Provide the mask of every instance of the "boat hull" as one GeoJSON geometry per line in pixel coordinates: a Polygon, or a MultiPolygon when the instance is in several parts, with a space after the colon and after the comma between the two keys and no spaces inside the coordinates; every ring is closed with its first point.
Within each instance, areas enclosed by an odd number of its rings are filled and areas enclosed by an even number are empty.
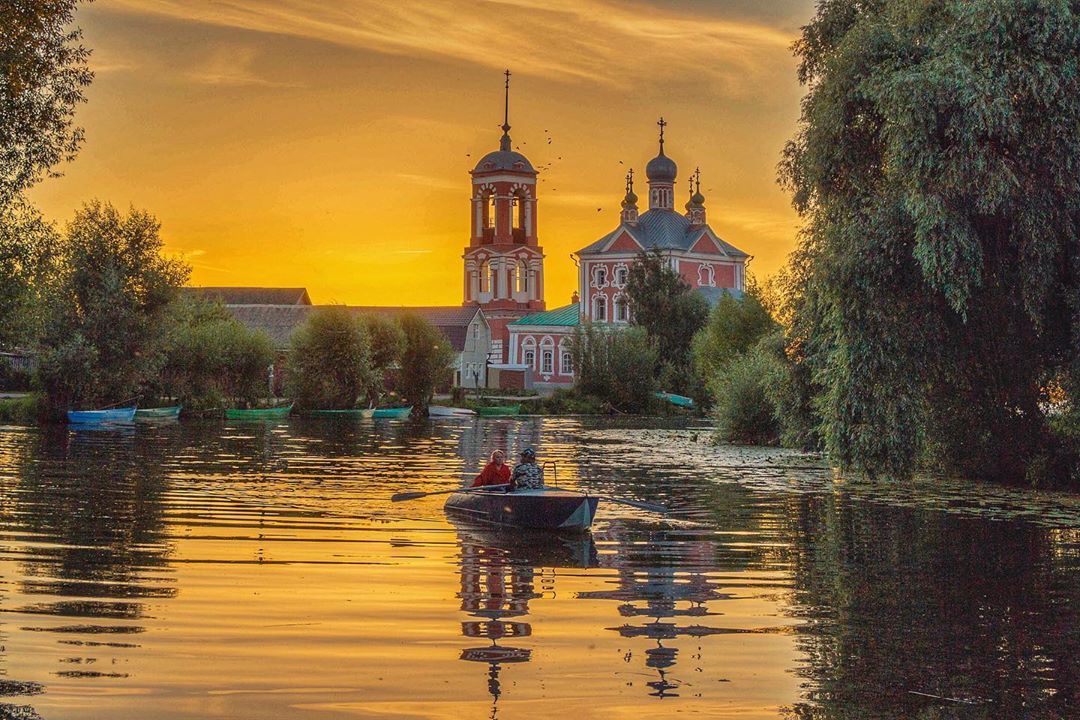
{"type": "Polygon", "coordinates": [[[156,422],[178,420],[181,412],[181,406],[171,406],[173,407],[151,408],[141,408],[136,410],[134,417],[135,421],[156,422]]]}
{"type": "Polygon", "coordinates": [[[409,407],[399,408],[383,408],[375,409],[371,417],[375,419],[383,419],[406,418],[411,414],[412,408],[410,405],[409,407]]]}
{"type": "Polygon", "coordinates": [[[67,412],[68,423],[83,426],[97,425],[128,424],[134,422],[136,407],[117,408],[102,410],[72,411],[67,412]]]}
{"type": "Polygon", "coordinates": [[[226,420],[247,421],[276,420],[287,418],[292,409],[292,404],[284,406],[273,408],[237,409],[225,409],[225,416],[226,420]]]}
{"type": "Polygon", "coordinates": [[[445,508],[448,513],[480,523],[499,526],[572,532],[581,532],[589,528],[595,515],[599,499],[570,491],[547,489],[534,490],[530,489],[510,492],[494,491],[474,491],[453,493],[446,501],[445,508]]]}
{"type": "Polygon", "coordinates": [[[521,413],[521,404],[509,406],[487,406],[478,408],[477,413],[481,416],[486,417],[515,416],[521,413]]]}
{"type": "Polygon", "coordinates": [[[474,411],[466,408],[461,408],[441,406],[429,406],[429,417],[452,417],[465,418],[474,416],[478,413],[474,411]]]}

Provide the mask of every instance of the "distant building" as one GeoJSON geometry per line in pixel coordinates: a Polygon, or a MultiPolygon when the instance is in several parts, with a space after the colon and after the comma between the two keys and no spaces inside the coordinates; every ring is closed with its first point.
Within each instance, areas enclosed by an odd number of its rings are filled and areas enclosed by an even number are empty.
{"type": "MultiPolygon", "coordinates": [[[[480,307],[447,306],[421,307],[344,306],[356,315],[373,315],[396,319],[407,313],[414,314],[427,320],[443,334],[456,354],[453,385],[466,388],[484,387],[487,381],[487,361],[491,346],[491,329],[480,307]]],[[[221,301],[233,316],[248,328],[266,333],[281,357],[289,349],[293,333],[305,322],[312,312],[323,306],[312,305],[306,289],[250,288],[185,288],[187,293],[221,301]],[[269,299],[286,299],[294,302],[281,303],[262,302],[269,299]]],[[[281,378],[280,366],[274,375],[281,378]]]]}

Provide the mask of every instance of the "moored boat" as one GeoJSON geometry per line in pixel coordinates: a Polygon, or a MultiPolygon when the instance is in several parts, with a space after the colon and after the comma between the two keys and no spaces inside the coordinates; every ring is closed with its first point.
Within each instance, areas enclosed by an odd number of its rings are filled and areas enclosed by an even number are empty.
{"type": "Polygon", "coordinates": [[[136,406],[129,407],[95,410],[67,411],[67,419],[69,424],[87,426],[123,424],[130,424],[135,420],[136,406]]]}
{"type": "Polygon", "coordinates": [[[514,405],[484,406],[477,409],[479,415],[485,417],[510,416],[515,416],[521,413],[521,403],[514,405]]]}
{"type": "Polygon", "coordinates": [[[477,522],[499,526],[577,532],[586,530],[590,527],[596,511],[599,499],[581,493],[551,488],[514,490],[510,492],[475,490],[462,491],[451,494],[444,505],[447,512],[477,522]]]}
{"type": "Polygon", "coordinates": [[[462,408],[442,406],[434,406],[429,406],[429,417],[471,417],[478,414],[474,411],[466,408],[462,408]]]}
{"type": "Polygon", "coordinates": [[[152,422],[160,422],[178,420],[182,407],[180,406],[169,406],[171,407],[148,408],[138,408],[134,414],[135,421],[152,422]]]}
{"type": "Polygon", "coordinates": [[[655,396],[679,407],[690,408],[694,406],[694,401],[692,398],[671,393],[663,392],[657,392],[655,396]]]}
{"type": "Polygon", "coordinates": [[[226,420],[247,421],[273,420],[286,418],[291,412],[293,406],[291,403],[286,405],[270,408],[258,408],[246,409],[230,408],[225,410],[225,416],[226,420]]]}
{"type": "Polygon", "coordinates": [[[412,413],[412,406],[400,408],[378,408],[373,411],[372,418],[377,419],[407,418],[412,413]]]}

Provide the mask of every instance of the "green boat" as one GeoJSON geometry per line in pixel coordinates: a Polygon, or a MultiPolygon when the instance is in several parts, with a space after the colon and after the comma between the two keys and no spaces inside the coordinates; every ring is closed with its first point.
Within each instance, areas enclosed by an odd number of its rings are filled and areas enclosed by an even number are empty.
{"type": "Polygon", "coordinates": [[[663,392],[659,392],[655,395],[661,399],[665,400],[679,407],[689,408],[694,406],[694,402],[692,398],[675,394],[663,392]]]}
{"type": "Polygon", "coordinates": [[[283,419],[289,415],[293,406],[291,403],[287,405],[271,408],[238,409],[232,408],[225,410],[225,418],[228,420],[247,421],[257,421],[283,419]]]}
{"type": "Polygon", "coordinates": [[[355,418],[371,418],[376,410],[369,408],[355,408],[353,409],[343,409],[313,410],[306,414],[315,417],[332,417],[355,418]]]}
{"type": "Polygon", "coordinates": [[[412,406],[400,408],[378,408],[373,411],[372,418],[377,419],[408,418],[412,411],[412,406]]]}
{"type": "Polygon", "coordinates": [[[521,403],[516,405],[494,406],[485,406],[477,408],[477,413],[481,416],[486,417],[509,416],[515,416],[521,413],[521,403]]]}
{"type": "Polygon", "coordinates": [[[181,406],[169,406],[171,407],[147,408],[138,408],[135,413],[134,417],[135,421],[152,422],[172,421],[180,419],[181,406]]]}

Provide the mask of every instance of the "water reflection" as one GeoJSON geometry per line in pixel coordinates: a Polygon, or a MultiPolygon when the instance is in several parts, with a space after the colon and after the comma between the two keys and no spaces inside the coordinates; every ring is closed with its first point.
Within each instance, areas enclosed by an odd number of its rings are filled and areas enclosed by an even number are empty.
{"type": "Polygon", "coordinates": [[[459,658],[464,661],[488,664],[487,689],[492,699],[491,719],[496,717],[502,689],[500,675],[503,665],[530,662],[532,648],[510,646],[507,641],[519,641],[532,635],[532,625],[524,619],[529,615],[529,602],[555,592],[556,573],[557,568],[585,568],[595,566],[597,559],[596,547],[590,535],[565,537],[550,533],[491,529],[459,521],[454,521],[460,545],[460,609],[473,619],[462,621],[461,630],[463,637],[488,639],[491,643],[462,650],[459,658]]]}

